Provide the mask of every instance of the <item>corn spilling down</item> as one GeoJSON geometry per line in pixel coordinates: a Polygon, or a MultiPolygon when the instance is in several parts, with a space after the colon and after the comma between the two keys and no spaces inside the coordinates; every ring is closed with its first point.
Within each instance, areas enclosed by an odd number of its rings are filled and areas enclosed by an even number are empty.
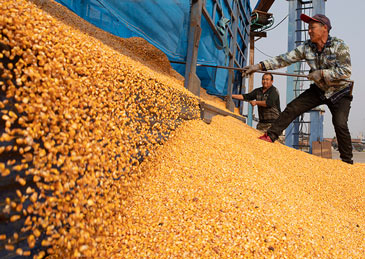
{"type": "MultiPolygon", "coordinates": [[[[272,144],[257,140],[259,133],[236,119],[217,116],[209,126],[198,119],[199,114],[198,101],[186,90],[169,67],[157,67],[165,61],[156,53],[159,63],[148,59],[149,66],[144,66],[141,52],[152,53],[149,49],[138,50],[138,57],[133,57],[133,41],[101,40],[99,32],[86,32],[87,23],[71,24],[77,18],[50,0],[46,4],[54,8],[48,13],[42,10],[39,1],[5,0],[0,2],[0,85],[0,159],[1,186],[0,199],[0,256],[66,257],[127,258],[195,258],[203,257],[226,258],[362,258],[364,254],[364,178],[365,168],[362,164],[348,165],[339,161],[327,160],[288,148],[278,143],[272,144]],[[126,43],[127,51],[112,44],[126,43]],[[63,20],[62,15],[73,18],[63,20]]],[[[141,40],[136,39],[136,46],[141,47],[141,40]]]]}
{"type": "Polygon", "coordinates": [[[198,100],[182,87],[182,82],[158,73],[83,32],[51,16],[32,2],[7,0],[0,2],[0,93],[1,125],[0,136],[1,212],[0,255],[32,255],[39,257],[54,254],[61,256],[93,256],[98,254],[98,248],[105,242],[105,238],[117,233],[112,229],[123,214],[123,204],[128,194],[129,179],[134,177],[141,162],[168,138],[169,134],[185,119],[199,118],[200,114],[198,100]]]}
{"type": "MultiPolygon", "coordinates": [[[[226,101],[217,96],[212,95],[208,94],[206,90],[205,89],[201,87],[200,90],[200,98],[205,102],[215,107],[219,108],[228,112],[230,112],[226,107],[226,101]]],[[[235,107],[233,113],[235,113],[238,115],[240,114],[239,109],[238,107],[235,107]]]]}

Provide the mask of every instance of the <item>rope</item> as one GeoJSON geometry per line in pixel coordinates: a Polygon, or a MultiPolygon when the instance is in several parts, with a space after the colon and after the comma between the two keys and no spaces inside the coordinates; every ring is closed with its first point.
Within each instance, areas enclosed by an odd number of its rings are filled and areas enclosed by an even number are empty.
{"type": "Polygon", "coordinates": [[[259,49],[256,47],[254,48],[264,55],[268,57],[273,58],[273,56],[271,56],[263,52],[259,49]]]}
{"type": "Polygon", "coordinates": [[[266,30],[264,31],[269,31],[273,30],[277,27],[287,18],[288,18],[288,15],[286,15],[279,23],[272,28],[266,30]]]}

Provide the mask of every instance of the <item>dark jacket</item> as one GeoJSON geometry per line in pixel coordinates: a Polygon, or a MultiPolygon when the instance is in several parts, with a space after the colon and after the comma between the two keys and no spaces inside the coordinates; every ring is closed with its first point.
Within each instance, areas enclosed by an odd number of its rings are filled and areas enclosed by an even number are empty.
{"type": "Polygon", "coordinates": [[[264,93],[263,92],[263,87],[257,88],[255,89],[251,92],[247,94],[243,94],[244,101],[249,101],[253,100],[262,101],[266,101],[266,103],[267,107],[258,106],[259,122],[264,123],[271,123],[275,121],[279,116],[281,111],[279,93],[276,87],[272,86],[264,93]]]}

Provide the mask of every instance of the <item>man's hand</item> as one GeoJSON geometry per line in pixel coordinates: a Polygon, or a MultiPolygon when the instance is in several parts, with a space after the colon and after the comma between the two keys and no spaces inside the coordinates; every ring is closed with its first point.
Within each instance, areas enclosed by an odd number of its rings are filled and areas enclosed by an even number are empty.
{"type": "Polygon", "coordinates": [[[256,106],[257,105],[257,101],[253,100],[249,102],[252,106],[256,106]]]}
{"type": "Polygon", "coordinates": [[[246,77],[245,76],[255,72],[259,70],[261,70],[261,65],[259,64],[254,64],[256,65],[247,66],[243,67],[242,77],[246,77]]]}
{"type": "Polygon", "coordinates": [[[308,75],[308,79],[313,81],[318,82],[323,78],[322,70],[317,70],[313,72],[308,75]]]}

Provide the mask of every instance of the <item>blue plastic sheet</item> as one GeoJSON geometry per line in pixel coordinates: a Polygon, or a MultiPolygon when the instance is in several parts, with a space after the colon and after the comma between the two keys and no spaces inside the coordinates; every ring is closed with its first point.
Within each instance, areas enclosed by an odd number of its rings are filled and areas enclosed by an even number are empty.
{"type": "MultiPolygon", "coordinates": [[[[136,37],[142,37],[166,54],[169,60],[186,62],[191,1],[185,0],[101,0],[56,0],[70,9],[84,19],[98,27],[113,34],[123,38],[136,37]]],[[[207,21],[203,15],[201,22],[202,30],[198,55],[198,63],[223,66],[228,65],[226,56],[223,50],[217,48],[214,39],[214,34],[207,21]]],[[[201,81],[201,85],[211,94],[225,96],[227,92],[228,70],[202,67],[197,67],[197,74],[201,81]]],[[[247,52],[243,43],[248,41],[248,35],[245,34],[243,39],[239,36],[237,41],[246,56],[247,52]]],[[[185,72],[185,65],[172,64],[174,69],[184,76],[185,72]]],[[[213,13],[213,4],[214,0],[207,0],[204,5],[208,11],[213,13]]],[[[247,13],[251,14],[251,9],[249,4],[249,0],[240,0],[247,13]]],[[[225,17],[231,19],[229,9],[224,7],[225,1],[221,1],[225,17]]],[[[245,32],[244,27],[249,24],[240,24],[242,32],[245,32]]],[[[214,21],[216,25],[220,17],[217,15],[214,21]]],[[[229,0],[230,3],[237,0],[229,0]]],[[[241,65],[246,65],[244,61],[241,65]]]]}

